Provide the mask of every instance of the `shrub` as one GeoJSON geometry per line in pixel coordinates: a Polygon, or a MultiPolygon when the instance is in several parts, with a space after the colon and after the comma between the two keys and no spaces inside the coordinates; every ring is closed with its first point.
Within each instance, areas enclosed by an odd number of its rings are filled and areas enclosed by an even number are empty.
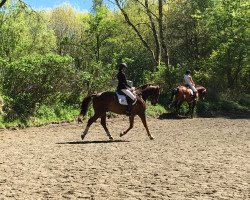
{"type": "Polygon", "coordinates": [[[241,96],[239,100],[239,104],[243,106],[245,106],[249,108],[250,108],[250,95],[249,94],[245,94],[241,96]]]}
{"type": "Polygon", "coordinates": [[[149,116],[153,117],[157,117],[162,114],[165,113],[166,113],[166,111],[164,107],[158,104],[155,106],[153,106],[148,103],[147,105],[146,114],[149,116]]]}
{"type": "Polygon", "coordinates": [[[198,115],[215,115],[216,113],[227,112],[249,112],[249,108],[245,106],[243,106],[238,103],[233,101],[229,101],[223,100],[224,101],[212,102],[205,101],[203,102],[198,102],[196,111],[198,115]]]}
{"type": "Polygon", "coordinates": [[[72,58],[65,56],[61,56],[53,54],[48,54],[44,55],[31,55],[20,59],[7,65],[2,69],[3,73],[3,84],[2,88],[4,96],[6,97],[5,102],[8,109],[6,110],[12,110],[12,113],[22,118],[26,118],[32,115],[36,109],[38,109],[40,105],[53,105],[54,103],[66,101],[71,94],[75,87],[77,87],[77,80],[76,73],[72,64],[72,58]]]}

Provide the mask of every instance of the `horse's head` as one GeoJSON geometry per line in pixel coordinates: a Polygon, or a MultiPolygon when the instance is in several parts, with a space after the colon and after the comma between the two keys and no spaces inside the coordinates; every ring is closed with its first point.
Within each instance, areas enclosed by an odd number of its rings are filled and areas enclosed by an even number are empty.
{"type": "Polygon", "coordinates": [[[141,93],[143,99],[145,102],[148,98],[151,102],[151,104],[155,106],[158,103],[160,94],[160,89],[159,85],[148,84],[146,85],[141,86],[136,89],[139,92],[137,93],[141,93]]]}
{"type": "Polygon", "coordinates": [[[196,88],[198,92],[199,96],[200,99],[203,100],[204,100],[207,93],[206,87],[205,89],[203,86],[197,86],[196,88]]]}

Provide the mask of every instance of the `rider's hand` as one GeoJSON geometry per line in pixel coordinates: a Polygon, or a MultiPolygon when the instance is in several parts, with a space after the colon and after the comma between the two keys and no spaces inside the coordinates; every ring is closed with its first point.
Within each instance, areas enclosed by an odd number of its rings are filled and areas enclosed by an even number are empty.
{"type": "Polygon", "coordinates": [[[131,90],[135,90],[135,87],[131,87],[131,90]]]}

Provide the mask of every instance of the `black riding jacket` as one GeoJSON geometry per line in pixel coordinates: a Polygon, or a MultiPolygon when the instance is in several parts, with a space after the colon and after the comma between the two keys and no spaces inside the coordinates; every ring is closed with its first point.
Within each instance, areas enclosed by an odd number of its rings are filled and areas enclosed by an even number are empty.
{"type": "Polygon", "coordinates": [[[130,88],[131,88],[128,84],[126,78],[125,73],[121,71],[119,71],[117,75],[118,83],[117,90],[125,89],[130,88]]]}

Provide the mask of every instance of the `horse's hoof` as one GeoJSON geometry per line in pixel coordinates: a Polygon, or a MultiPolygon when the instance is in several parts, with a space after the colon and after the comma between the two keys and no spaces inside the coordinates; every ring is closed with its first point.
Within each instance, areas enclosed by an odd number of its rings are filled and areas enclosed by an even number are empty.
{"type": "Polygon", "coordinates": [[[86,135],[81,135],[81,139],[83,140],[85,136],[86,135]]]}
{"type": "Polygon", "coordinates": [[[113,139],[113,137],[108,137],[110,138],[108,139],[112,141],[113,139]]]}
{"type": "Polygon", "coordinates": [[[78,124],[83,123],[82,119],[79,117],[77,119],[78,124]]]}
{"type": "Polygon", "coordinates": [[[154,137],[152,136],[151,135],[150,140],[154,140],[154,137]]]}
{"type": "Polygon", "coordinates": [[[124,134],[125,133],[120,133],[120,137],[122,137],[124,134]]]}

